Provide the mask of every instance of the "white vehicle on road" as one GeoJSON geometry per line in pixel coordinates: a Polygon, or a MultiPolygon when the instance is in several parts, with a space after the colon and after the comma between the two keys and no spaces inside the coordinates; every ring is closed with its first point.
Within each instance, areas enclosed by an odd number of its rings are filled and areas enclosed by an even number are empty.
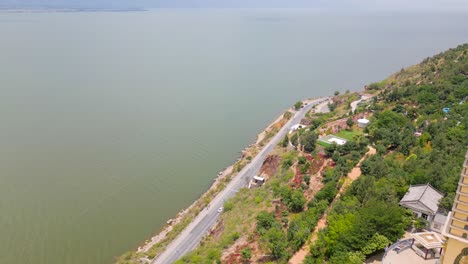
{"type": "Polygon", "coordinates": [[[216,211],[219,213],[221,213],[224,209],[225,208],[221,207],[216,211]]]}

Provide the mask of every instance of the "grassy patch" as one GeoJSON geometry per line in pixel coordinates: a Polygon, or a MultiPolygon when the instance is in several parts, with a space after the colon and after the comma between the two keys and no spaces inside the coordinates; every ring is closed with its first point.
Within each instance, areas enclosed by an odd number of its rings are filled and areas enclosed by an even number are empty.
{"type": "Polygon", "coordinates": [[[349,140],[353,140],[353,138],[357,135],[361,135],[363,134],[363,130],[359,128],[356,128],[350,131],[346,130],[342,130],[334,135],[349,140]]]}
{"type": "Polygon", "coordinates": [[[322,146],[327,147],[331,145],[332,144],[327,143],[323,141],[317,140],[317,144],[322,146]]]}
{"type": "Polygon", "coordinates": [[[176,263],[213,263],[215,261],[219,261],[220,255],[213,252],[221,252],[233,244],[238,239],[245,234],[251,233],[256,221],[256,217],[260,211],[264,210],[271,207],[271,203],[272,195],[269,186],[271,183],[267,182],[263,188],[249,189],[243,188],[231,199],[228,202],[231,208],[223,212],[220,218],[220,222],[222,226],[220,233],[206,238],[202,241],[200,246],[192,252],[185,256],[176,263]],[[205,260],[200,262],[196,260],[205,260]]]}

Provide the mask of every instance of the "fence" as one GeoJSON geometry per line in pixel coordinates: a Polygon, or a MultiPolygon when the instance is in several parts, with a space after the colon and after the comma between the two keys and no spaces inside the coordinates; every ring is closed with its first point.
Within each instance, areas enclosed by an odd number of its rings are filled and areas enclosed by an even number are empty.
{"type": "Polygon", "coordinates": [[[386,263],[384,261],[388,252],[395,250],[399,248],[399,251],[412,247],[411,246],[413,238],[409,238],[409,239],[400,240],[386,248],[385,251],[385,252],[382,258],[382,263],[386,263]]]}

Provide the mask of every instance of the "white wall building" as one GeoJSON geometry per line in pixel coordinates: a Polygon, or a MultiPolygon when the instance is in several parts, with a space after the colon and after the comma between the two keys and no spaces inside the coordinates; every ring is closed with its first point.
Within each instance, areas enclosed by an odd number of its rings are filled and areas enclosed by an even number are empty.
{"type": "Polygon", "coordinates": [[[358,119],[358,127],[359,127],[363,128],[367,126],[370,122],[369,120],[365,118],[360,118],[362,119],[358,119]]]}

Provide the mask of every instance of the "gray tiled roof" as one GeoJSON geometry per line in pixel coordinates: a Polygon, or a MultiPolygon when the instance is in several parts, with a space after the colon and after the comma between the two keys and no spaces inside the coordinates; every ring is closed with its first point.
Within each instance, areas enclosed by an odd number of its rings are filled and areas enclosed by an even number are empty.
{"type": "Polygon", "coordinates": [[[438,204],[439,200],[444,196],[429,184],[425,185],[418,185],[410,186],[409,190],[401,200],[400,205],[416,210],[423,212],[429,213],[433,215],[437,212],[438,208],[438,204]]]}

